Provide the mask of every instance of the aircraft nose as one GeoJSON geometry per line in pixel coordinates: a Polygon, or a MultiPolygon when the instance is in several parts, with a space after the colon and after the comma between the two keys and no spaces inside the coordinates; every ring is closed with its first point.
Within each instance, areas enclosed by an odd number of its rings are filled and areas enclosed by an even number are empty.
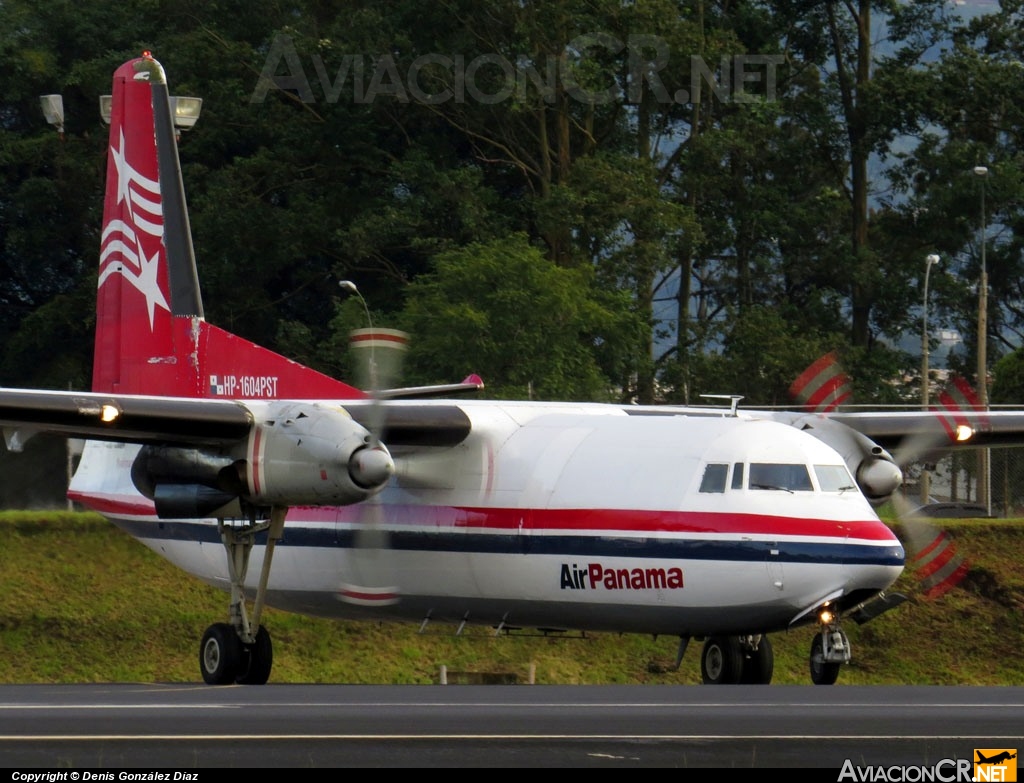
{"type": "Polygon", "coordinates": [[[898,578],[904,569],[906,556],[904,547],[891,528],[883,521],[877,520],[864,529],[864,537],[856,555],[847,561],[847,572],[852,590],[867,591],[882,591],[888,589],[898,578]]]}
{"type": "Polygon", "coordinates": [[[879,520],[871,524],[874,543],[866,545],[856,563],[848,563],[846,569],[848,582],[844,600],[846,610],[854,609],[850,617],[860,625],[899,606],[908,598],[899,592],[888,591],[904,571],[905,551],[900,541],[885,523],[879,520]]]}

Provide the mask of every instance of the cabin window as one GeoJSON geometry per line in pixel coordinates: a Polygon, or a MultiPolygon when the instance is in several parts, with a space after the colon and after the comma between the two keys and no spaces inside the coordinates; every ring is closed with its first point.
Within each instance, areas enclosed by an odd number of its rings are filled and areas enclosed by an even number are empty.
{"type": "Polygon", "coordinates": [[[729,467],[728,464],[708,464],[705,468],[700,487],[700,492],[717,493],[724,493],[726,486],[726,481],[729,467]]]}
{"type": "Polygon", "coordinates": [[[731,484],[731,489],[742,489],[744,478],[744,463],[734,463],[731,484]]]}
{"type": "Polygon", "coordinates": [[[854,481],[845,465],[815,465],[814,469],[820,489],[826,492],[849,490],[857,488],[854,481]]]}
{"type": "Polygon", "coordinates": [[[764,490],[812,491],[813,489],[806,464],[751,463],[749,478],[749,489],[764,490]]]}

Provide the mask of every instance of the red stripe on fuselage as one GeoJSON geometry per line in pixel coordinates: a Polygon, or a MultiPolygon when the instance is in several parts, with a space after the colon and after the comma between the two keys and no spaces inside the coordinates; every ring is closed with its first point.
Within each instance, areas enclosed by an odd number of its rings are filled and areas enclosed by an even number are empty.
{"type": "MultiPolygon", "coordinates": [[[[381,507],[384,511],[384,523],[390,526],[492,530],[510,532],[527,529],[535,533],[592,532],[600,533],[623,532],[634,534],[673,533],[743,535],[741,534],[843,538],[898,543],[898,539],[885,524],[877,520],[839,521],[823,519],[807,519],[770,515],[718,512],[694,512],[606,509],[530,509],[399,505],[384,503],[381,507]]],[[[356,523],[361,515],[356,506],[339,509],[339,523],[356,523]]]]}
{"type": "MultiPolygon", "coordinates": [[[[703,535],[745,535],[807,537],[862,540],[898,544],[898,539],[883,522],[870,520],[838,522],[831,520],[752,514],[624,510],[608,509],[540,509],[488,508],[381,504],[384,515],[382,523],[392,528],[418,528],[435,532],[477,531],[503,533],[528,531],[534,534],[575,532],[605,534],[619,532],[635,536],[668,533],[703,535]]],[[[362,517],[359,505],[343,507],[299,507],[289,510],[288,523],[326,523],[357,524],[362,517]]],[[[101,513],[144,515],[155,513],[152,504],[126,497],[76,493],[70,498],[101,513]]]]}
{"type": "Polygon", "coordinates": [[[68,491],[66,497],[74,502],[79,503],[101,514],[111,516],[155,516],[155,505],[150,501],[142,497],[137,498],[105,494],[68,491]]]}

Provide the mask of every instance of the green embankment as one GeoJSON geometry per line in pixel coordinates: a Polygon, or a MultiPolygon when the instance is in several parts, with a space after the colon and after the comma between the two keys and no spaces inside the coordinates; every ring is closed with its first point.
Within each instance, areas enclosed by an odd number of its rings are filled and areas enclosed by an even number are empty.
{"type": "MultiPolygon", "coordinates": [[[[0,515],[0,595],[0,683],[137,682],[199,682],[197,641],[208,624],[226,618],[227,596],[180,571],[96,515],[55,512],[10,512],[0,515]]],[[[452,683],[464,672],[507,675],[525,683],[533,670],[536,684],[692,684],[700,682],[700,642],[692,642],[678,671],[673,671],[677,639],[595,633],[571,638],[518,635],[494,636],[490,629],[467,629],[456,637],[456,626],[432,625],[422,634],[418,625],[339,622],[307,618],[269,610],[265,619],[274,639],[273,682],[346,683],[435,683],[444,665],[452,683]]],[[[942,522],[972,566],[964,584],[937,600],[923,600],[911,568],[894,588],[912,597],[907,603],[863,626],[846,624],[855,660],[841,672],[839,684],[1024,685],[1024,574],[1024,522],[1013,520],[959,520],[942,522]]],[[[776,684],[809,684],[807,653],[815,629],[807,627],[773,636],[776,684]]]]}

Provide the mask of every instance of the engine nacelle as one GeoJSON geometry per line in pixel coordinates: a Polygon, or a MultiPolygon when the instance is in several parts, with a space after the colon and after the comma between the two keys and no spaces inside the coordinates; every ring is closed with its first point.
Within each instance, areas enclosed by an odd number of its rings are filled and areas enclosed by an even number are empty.
{"type": "Polygon", "coordinates": [[[346,410],[314,402],[250,403],[256,422],[246,441],[225,450],[155,446],[142,446],[132,466],[132,480],[139,492],[154,502],[159,518],[193,518],[241,514],[242,506],[288,506],[343,505],[361,502],[381,490],[394,474],[394,463],[387,449],[364,427],[353,420],[346,410]]]}
{"type": "Polygon", "coordinates": [[[375,440],[369,431],[357,422],[342,408],[321,403],[288,401],[269,403],[260,410],[254,410],[257,420],[246,445],[244,479],[246,486],[245,499],[259,505],[343,505],[361,502],[381,490],[394,473],[394,464],[386,448],[375,440]]]}
{"type": "Polygon", "coordinates": [[[237,500],[245,490],[241,480],[245,468],[231,456],[199,449],[147,445],[141,448],[132,465],[131,474],[133,484],[143,496],[153,500],[158,517],[165,519],[198,518],[223,515],[236,516],[242,514],[237,500]]]}

